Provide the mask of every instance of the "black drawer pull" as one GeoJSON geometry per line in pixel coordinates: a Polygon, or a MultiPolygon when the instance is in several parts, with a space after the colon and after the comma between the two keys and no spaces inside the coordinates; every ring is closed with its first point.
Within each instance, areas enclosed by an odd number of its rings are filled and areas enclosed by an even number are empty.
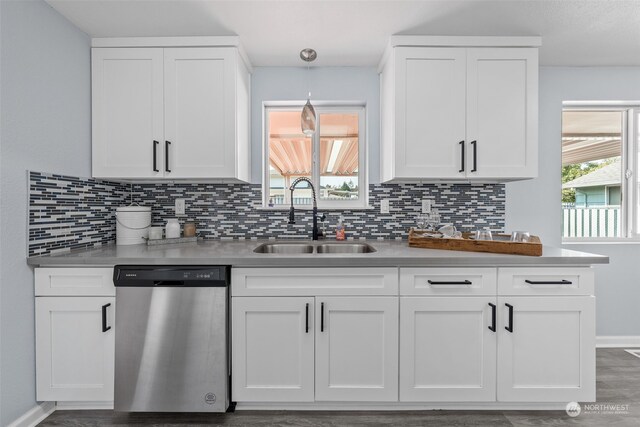
{"type": "Polygon", "coordinates": [[[461,169],[458,171],[461,173],[465,171],[465,147],[464,140],[462,141],[460,141],[459,144],[461,148],[461,169]]]}
{"type": "Polygon", "coordinates": [[[321,332],[324,332],[324,304],[322,301],[321,306],[321,332]]]}
{"type": "Polygon", "coordinates": [[[305,333],[308,333],[309,331],[309,303],[306,303],[306,305],[305,312],[306,310],[305,319],[305,333]]]}
{"type": "Polygon", "coordinates": [[[107,308],[112,305],[108,303],[102,306],[102,333],[106,332],[111,329],[111,326],[107,326],[107,308]]]}
{"type": "Polygon", "coordinates": [[[505,327],[505,328],[508,332],[513,333],[513,306],[507,303],[505,303],[505,306],[509,308],[508,322],[508,326],[505,327]]]}
{"type": "Polygon", "coordinates": [[[460,281],[436,281],[428,280],[427,282],[431,285],[470,285],[473,283],[472,282],[468,280],[460,281]]]}
{"type": "Polygon", "coordinates": [[[529,284],[536,285],[571,285],[572,283],[571,281],[563,279],[558,281],[534,281],[528,279],[524,281],[529,284]]]}
{"type": "Polygon", "coordinates": [[[496,332],[496,305],[492,303],[488,303],[492,310],[492,325],[487,328],[493,332],[496,332]]]}

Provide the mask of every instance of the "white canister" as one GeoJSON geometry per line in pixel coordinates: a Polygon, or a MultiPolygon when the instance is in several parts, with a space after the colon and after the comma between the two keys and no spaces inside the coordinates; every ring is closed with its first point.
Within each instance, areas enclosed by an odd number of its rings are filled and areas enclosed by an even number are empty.
{"type": "Polygon", "coordinates": [[[151,225],[151,208],[142,206],[133,205],[129,206],[116,208],[116,245],[126,245],[141,244],[145,243],[144,238],[148,238],[149,228],[151,225]]]}
{"type": "Polygon", "coordinates": [[[165,236],[167,239],[174,238],[179,238],[181,233],[180,225],[178,221],[178,219],[168,219],[165,228],[165,236]]]}

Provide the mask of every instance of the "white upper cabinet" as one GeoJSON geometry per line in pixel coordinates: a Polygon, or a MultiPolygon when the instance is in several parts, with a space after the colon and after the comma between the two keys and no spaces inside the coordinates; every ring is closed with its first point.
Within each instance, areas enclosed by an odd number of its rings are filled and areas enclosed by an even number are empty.
{"type": "Polygon", "coordinates": [[[466,156],[467,176],[473,178],[504,179],[530,178],[537,176],[537,147],[538,65],[538,52],[536,48],[476,48],[467,50],[467,83],[466,138],[469,152],[466,156]]]}
{"type": "Polygon", "coordinates": [[[395,37],[381,65],[381,181],[446,180],[505,181],[537,177],[537,163],[538,49],[534,47],[506,47],[515,45],[532,46],[539,44],[539,39],[469,38],[450,38],[410,37],[408,41],[401,37],[395,37]]]}
{"type": "Polygon", "coordinates": [[[93,103],[93,176],[99,178],[132,179],[227,179],[241,181],[249,181],[249,141],[250,77],[249,70],[237,47],[160,47],[142,48],[125,46],[107,48],[101,47],[92,49],[93,103]]]}
{"type": "Polygon", "coordinates": [[[161,166],[164,152],[159,145],[163,142],[163,50],[159,48],[104,48],[92,50],[92,176],[103,178],[158,178],[163,176],[161,166]]]}

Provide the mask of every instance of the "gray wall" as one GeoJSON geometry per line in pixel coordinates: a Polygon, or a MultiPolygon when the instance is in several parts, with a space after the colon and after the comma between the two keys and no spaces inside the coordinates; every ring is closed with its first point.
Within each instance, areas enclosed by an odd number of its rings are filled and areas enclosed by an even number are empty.
{"type": "MultiPolygon", "coordinates": [[[[600,68],[542,67],[540,71],[539,127],[540,173],[537,179],[507,184],[506,195],[506,230],[524,229],[538,232],[546,245],[561,246],[561,113],[563,101],[609,100],[640,101],[640,67],[606,67],[600,68]]],[[[606,244],[570,244],[564,248],[607,255],[612,259],[609,265],[596,267],[597,335],[640,335],[640,244],[630,243],[610,243],[606,244]]]]}
{"type": "Polygon", "coordinates": [[[251,150],[252,162],[251,175],[252,183],[259,184],[262,178],[262,139],[263,101],[305,101],[309,87],[311,91],[311,101],[357,101],[366,104],[369,169],[369,183],[379,183],[379,120],[380,116],[379,97],[379,81],[376,67],[340,67],[312,68],[307,72],[306,67],[256,67],[252,75],[252,111],[252,123],[251,150]]]}
{"type": "Polygon", "coordinates": [[[34,304],[33,271],[26,265],[27,193],[27,170],[45,171],[82,176],[90,176],[90,39],[41,0],[33,1],[13,1],[1,0],[0,5],[0,102],[1,106],[0,129],[1,152],[0,165],[0,191],[2,195],[0,210],[1,255],[0,280],[0,425],[6,425],[35,405],[34,304]]]}

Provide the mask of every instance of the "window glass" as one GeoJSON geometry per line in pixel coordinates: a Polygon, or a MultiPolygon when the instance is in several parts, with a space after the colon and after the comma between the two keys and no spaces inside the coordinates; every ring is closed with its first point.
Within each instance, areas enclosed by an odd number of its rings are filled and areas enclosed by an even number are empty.
{"type": "Polygon", "coordinates": [[[320,198],[336,200],[357,200],[359,196],[358,168],[359,164],[359,140],[358,127],[359,117],[357,113],[326,113],[320,115],[320,184],[320,198]]]}
{"type": "MultiPolygon", "coordinates": [[[[312,179],[312,139],[306,136],[301,132],[300,119],[300,113],[291,111],[270,111],[269,118],[268,146],[269,160],[268,165],[269,169],[268,202],[269,206],[286,205],[290,204],[290,195],[289,186],[296,178],[304,176],[312,179]]],[[[311,189],[302,182],[297,188],[294,197],[294,203],[300,205],[311,204],[311,189]]]]}
{"type": "MultiPolygon", "coordinates": [[[[317,119],[316,130],[312,136],[308,137],[301,132],[301,107],[267,107],[265,111],[266,125],[265,136],[266,146],[265,167],[267,171],[264,176],[264,205],[268,207],[288,206],[292,202],[290,185],[296,178],[305,177],[312,181],[316,190],[318,206],[328,208],[361,208],[367,206],[367,185],[366,181],[363,131],[364,127],[364,108],[360,106],[322,106],[315,106],[317,119]]],[[[302,182],[297,185],[293,195],[293,204],[307,206],[312,204],[312,188],[306,183],[302,182]]]]}
{"type": "Polygon", "coordinates": [[[562,182],[563,238],[606,238],[623,236],[624,228],[622,198],[623,190],[623,136],[624,111],[614,111],[578,110],[564,109],[562,120],[562,182]]]}

